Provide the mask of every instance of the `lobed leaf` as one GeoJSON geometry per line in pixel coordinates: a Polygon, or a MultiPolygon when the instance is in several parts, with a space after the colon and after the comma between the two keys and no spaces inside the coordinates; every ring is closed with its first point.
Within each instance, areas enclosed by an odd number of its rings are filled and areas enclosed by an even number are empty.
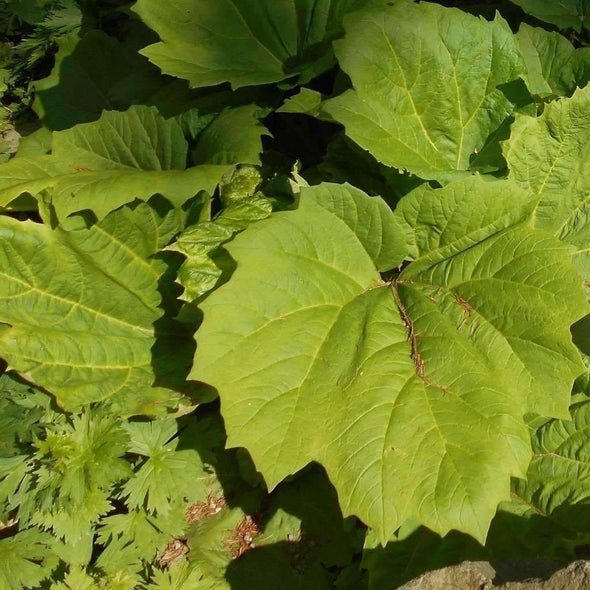
{"type": "Polygon", "coordinates": [[[545,419],[541,426],[532,430],[533,457],[525,480],[513,480],[510,500],[500,504],[498,513],[493,521],[484,547],[465,535],[454,532],[443,538],[415,522],[407,521],[385,547],[380,547],[378,537],[371,531],[368,536],[363,557],[363,566],[369,571],[370,588],[375,590],[404,582],[429,570],[456,564],[464,560],[509,561],[529,559],[560,561],[571,561],[576,558],[576,549],[588,543],[590,461],[587,432],[590,403],[586,400],[572,403],[571,420],[545,419]]]}
{"type": "Polygon", "coordinates": [[[541,28],[532,27],[523,22],[516,36],[519,49],[525,61],[527,72],[525,79],[531,93],[540,97],[563,96],[571,96],[577,87],[584,87],[590,78],[590,48],[577,49],[561,34],[554,32],[549,32],[541,28]]]}
{"type": "MultiPolygon", "coordinates": [[[[489,183],[476,178],[456,183],[441,191],[426,190],[403,198],[394,219],[415,234],[414,261],[396,278],[384,283],[376,269],[376,255],[362,228],[348,222],[349,208],[324,207],[325,191],[342,191],[342,202],[350,198],[345,187],[314,187],[303,194],[297,211],[280,213],[249,228],[226,247],[238,266],[230,282],[213,293],[202,305],[204,315],[192,377],[218,388],[230,446],[245,446],[270,487],[314,460],[322,463],[337,491],[344,514],[357,514],[384,541],[410,516],[442,534],[454,527],[483,540],[498,503],[509,496],[509,476],[523,476],[530,457],[529,437],[521,415],[541,406],[559,415],[567,412],[567,395],[582,366],[568,330],[585,303],[579,277],[568,262],[567,251],[556,240],[525,225],[532,208],[529,197],[506,182],[489,183]],[[560,366],[549,392],[536,393],[531,378],[546,357],[560,366]],[[497,199],[514,199],[521,205],[508,215],[497,199]],[[427,229],[439,242],[423,241],[427,229]],[[535,302],[535,313],[528,315],[529,298],[535,302]],[[344,220],[332,211],[344,211],[344,220]]],[[[403,260],[405,247],[396,252],[403,260]]]]}
{"type": "Polygon", "coordinates": [[[51,536],[36,529],[27,529],[11,537],[0,539],[0,582],[5,590],[19,590],[26,586],[36,586],[51,575],[52,570],[57,566],[57,560],[51,549],[52,541],[51,536]]]}

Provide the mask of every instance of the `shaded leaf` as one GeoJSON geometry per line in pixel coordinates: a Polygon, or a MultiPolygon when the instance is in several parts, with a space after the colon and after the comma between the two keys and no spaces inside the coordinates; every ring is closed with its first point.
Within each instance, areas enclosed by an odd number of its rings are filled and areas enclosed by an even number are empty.
{"type": "Polygon", "coordinates": [[[260,108],[255,105],[249,105],[224,111],[210,123],[199,136],[193,155],[196,164],[227,165],[239,163],[248,164],[259,164],[262,150],[262,137],[270,134],[267,130],[258,120],[260,108]]]}
{"type": "Polygon", "coordinates": [[[159,93],[171,94],[181,92],[190,100],[188,86],[163,76],[147,59],[127,49],[116,39],[98,30],[90,30],[81,38],[75,33],[58,40],[59,49],[55,59],[55,65],[49,76],[35,83],[35,99],[34,108],[46,127],[55,130],[67,129],[77,124],[94,121],[99,118],[103,110],[125,110],[134,104],[144,104],[162,106],[159,93]]]}
{"type": "Polygon", "coordinates": [[[590,3],[586,0],[510,0],[519,6],[526,12],[543,21],[556,25],[562,29],[572,28],[577,31],[581,31],[582,27],[588,28],[588,21],[590,17],[590,3]]]}

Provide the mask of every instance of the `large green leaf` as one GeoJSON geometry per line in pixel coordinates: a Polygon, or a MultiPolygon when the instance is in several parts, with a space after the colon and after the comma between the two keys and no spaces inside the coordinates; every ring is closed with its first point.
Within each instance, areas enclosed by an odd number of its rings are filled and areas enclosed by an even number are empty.
{"type": "Polygon", "coordinates": [[[577,91],[571,98],[558,100],[546,106],[544,113],[538,119],[519,115],[514,123],[510,139],[504,143],[504,154],[510,169],[510,177],[541,198],[535,216],[535,227],[552,233],[571,247],[574,262],[586,280],[590,279],[590,87],[577,91]]]}
{"type": "Polygon", "coordinates": [[[518,45],[526,64],[527,73],[525,78],[531,94],[543,97],[554,95],[561,96],[571,96],[576,88],[585,86],[590,76],[590,48],[575,49],[565,36],[555,32],[549,32],[541,28],[532,27],[523,22],[517,34],[518,45]]]}
{"type": "Polygon", "coordinates": [[[33,158],[18,158],[0,166],[0,206],[5,206],[24,192],[36,195],[49,189],[52,203],[60,219],[80,210],[91,209],[99,219],[116,208],[137,198],[145,200],[155,194],[162,194],[178,207],[202,190],[211,193],[227,167],[214,165],[197,166],[186,170],[188,147],[180,126],[175,120],[165,120],[153,107],[134,106],[125,112],[105,112],[98,121],[77,126],[71,129],[53,133],[52,155],[33,158]]]}
{"type": "Polygon", "coordinates": [[[347,135],[384,164],[409,171],[427,179],[447,180],[454,174],[468,170],[471,156],[483,147],[487,138],[513,110],[514,106],[499,88],[524,73],[524,65],[516,47],[516,41],[505,21],[499,16],[491,23],[457,10],[426,3],[416,4],[407,0],[399,0],[391,5],[360,11],[345,18],[346,37],[334,44],[340,66],[351,77],[354,89],[325,103],[323,109],[345,127],[347,135]]]}
{"type": "Polygon", "coordinates": [[[582,27],[589,28],[590,8],[590,2],[587,0],[510,0],[519,6],[528,13],[541,20],[558,26],[563,29],[572,28],[577,31],[581,31],[582,27]]]}
{"type": "Polygon", "coordinates": [[[165,4],[157,0],[139,0],[134,8],[144,22],[158,33],[162,41],[140,51],[168,74],[187,79],[193,87],[211,86],[230,81],[233,88],[275,82],[304,73],[308,79],[328,68],[334,63],[330,42],[341,33],[342,15],[365,4],[367,0],[221,0],[214,2],[206,0],[174,0],[165,4]]]}
{"type": "Polygon", "coordinates": [[[226,247],[238,265],[231,280],[203,303],[204,322],[197,336],[198,346],[192,377],[215,386],[219,393],[230,446],[246,446],[270,488],[314,459],[323,464],[337,491],[344,514],[357,514],[384,542],[410,515],[439,533],[455,527],[483,540],[498,503],[508,497],[510,476],[523,476],[530,457],[529,436],[521,415],[542,409],[557,415],[567,415],[569,391],[582,366],[568,329],[586,303],[579,276],[569,263],[567,250],[552,237],[531,229],[525,223],[535,202],[509,182],[489,183],[476,178],[454,183],[444,190],[420,189],[403,199],[395,215],[380,207],[380,224],[368,215],[358,217],[324,197],[326,191],[357,202],[357,210],[370,209],[371,197],[336,185],[303,190],[297,211],[278,213],[250,227],[226,247]],[[379,238],[393,250],[388,258],[392,264],[409,257],[415,260],[393,280],[383,281],[377,267],[383,248],[372,247],[379,238]],[[391,235],[379,227],[403,227],[416,238],[394,248],[391,235]],[[551,387],[535,391],[540,380],[549,379],[551,387]]]}
{"type": "Polygon", "coordinates": [[[115,409],[124,413],[155,412],[178,403],[179,394],[166,389],[152,387],[154,376],[152,349],[156,341],[154,323],[162,317],[158,282],[166,267],[162,262],[150,260],[151,256],[163,246],[161,235],[169,220],[159,218],[151,208],[144,204],[133,210],[126,208],[116,211],[92,228],[68,231],[59,227],[53,231],[46,226],[0,216],[0,302],[0,322],[11,326],[0,332],[0,355],[8,361],[10,367],[55,394],[60,404],[72,410],[91,401],[110,399],[115,409]]]}

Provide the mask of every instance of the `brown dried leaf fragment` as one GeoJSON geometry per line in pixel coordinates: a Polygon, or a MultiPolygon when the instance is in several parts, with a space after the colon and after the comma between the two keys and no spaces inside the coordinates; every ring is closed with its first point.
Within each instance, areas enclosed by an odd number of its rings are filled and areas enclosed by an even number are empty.
{"type": "Polygon", "coordinates": [[[233,559],[236,559],[254,547],[253,540],[259,534],[260,530],[258,525],[252,517],[248,515],[240,522],[232,532],[232,536],[224,541],[224,546],[230,550],[233,559]]]}
{"type": "Polygon", "coordinates": [[[10,519],[6,521],[0,521],[0,532],[11,528],[17,524],[17,520],[15,519],[10,519]]]}
{"type": "Polygon", "coordinates": [[[207,497],[206,501],[202,502],[197,502],[188,507],[185,516],[186,521],[188,524],[192,524],[218,513],[226,506],[226,500],[223,495],[217,496],[212,492],[210,492],[207,497]]]}
{"type": "Polygon", "coordinates": [[[162,567],[167,567],[171,564],[178,562],[189,552],[189,548],[185,539],[174,539],[165,546],[164,551],[158,560],[159,566],[162,567]]]}

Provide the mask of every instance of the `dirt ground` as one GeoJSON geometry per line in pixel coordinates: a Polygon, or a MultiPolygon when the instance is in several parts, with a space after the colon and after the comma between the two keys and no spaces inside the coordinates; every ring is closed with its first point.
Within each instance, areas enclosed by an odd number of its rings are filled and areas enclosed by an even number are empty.
{"type": "Polygon", "coordinates": [[[515,562],[490,563],[486,562],[465,562],[460,565],[441,569],[424,575],[402,586],[397,590],[590,590],[590,561],[576,561],[564,567],[563,564],[553,562],[525,561],[515,562]]]}

